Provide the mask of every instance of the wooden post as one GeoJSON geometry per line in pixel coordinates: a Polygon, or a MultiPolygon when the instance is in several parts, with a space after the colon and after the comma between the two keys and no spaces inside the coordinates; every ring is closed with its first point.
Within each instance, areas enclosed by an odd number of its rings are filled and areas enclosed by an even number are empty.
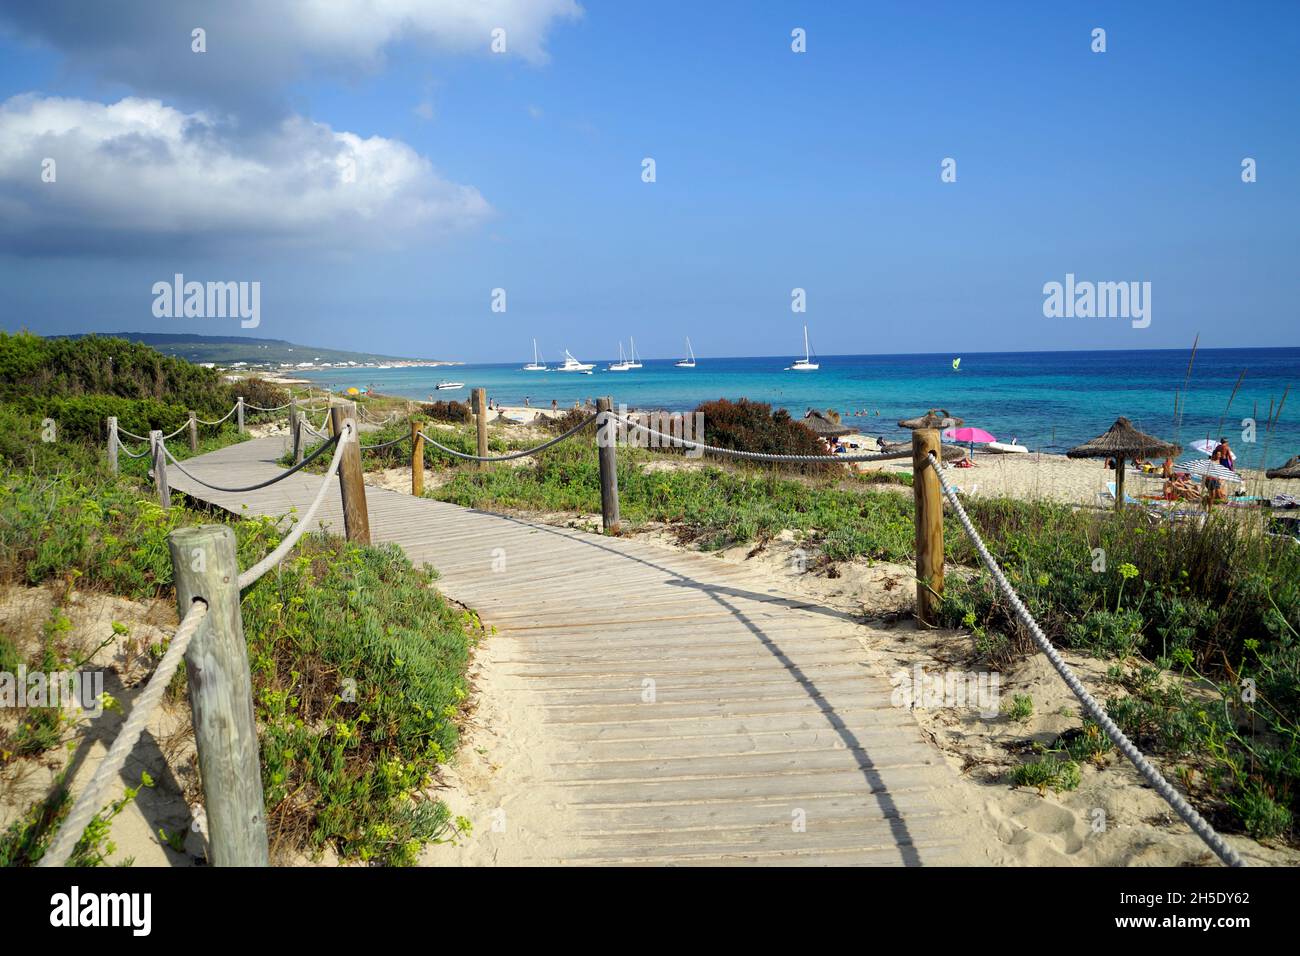
{"type": "Polygon", "coordinates": [[[301,463],[302,457],[301,427],[302,415],[297,404],[297,400],[293,400],[290,407],[289,423],[290,437],[292,445],[292,460],[294,464],[301,463]]]}
{"type": "MultiPolygon", "coordinates": [[[[602,524],[604,532],[616,535],[620,529],[620,517],[616,460],[616,445],[617,435],[615,418],[607,416],[598,429],[598,456],[602,506],[602,524]]],[[[610,412],[612,408],[612,397],[597,398],[596,407],[598,413],[610,412]]]]}
{"type": "Polygon", "coordinates": [[[935,627],[937,620],[937,609],[944,582],[944,558],[942,493],[936,473],[927,460],[932,452],[937,461],[943,463],[939,429],[917,428],[912,432],[913,454],[913,474],[917,592],[917,620],[924,627],[935,627]]]}
{"type": "Polygon", "coordinates": [[[1115,510],[1120,511],[1124,505],[1125,497],[1125,485],[1126,459],[1122,456],[1117,458],[1115,490],[1115,510]]]}
{"type": "Polygon", "coordinates": [[[160,430],[151,430],[150,435],[150,447],[152,456],[154,479],[161,506],[168,509],[171,505],[170,494],[166,470],[167,462],[160,430]]]}
{"type": "Polygon", "coordinates": [[[119,449],[118,420],[116,416],[109,416],[108,423],[107,454],[111,473],[115,475],[119,474],[119,449]]]}
{"type": "Polygon", "coordinates": [[[196,454],[198,450],[198,433],[196,412],[192,410],[189,413],[188,426],[188,430],[190,449],[192,454],[196,454]]]}
{"type": "Polygon", "coordinates": [[[411,429],[411,441],[412,495],[418,497],[422,496],[424,483],[424,439],[422,433],[422,423],[417,420],[410,421],[411,429]]]}
{"type": "Polygon", "coordinates": [[[209,833],[211,863],[216,866],[268,866],[268,842],[250,673],[242,624],[235,535],[228,525],[203,525],[176,529],[167,537],[173,564],[178,611],[182,619],[196,598],[202,598],[208,605],[207,617],[193,637],[185,655],[188,687],[209,833]]]}
{"type": "Polygon", "coordinates": [[[341,405],[331,407],[331,422],[334,435],[342,435],[345,423],[352,422],[351,439],[344,438],[345,446],[338,474],[344,514],[345,533],[348,541],[367,545],[371,543],[364,481],[362,468],[359,437],[355,419],[348,416],[346,407],[341,405]]]}
{"type": "Polygon", "coordinates": [[[237,399],[236,413],[237,427],[238,433],[243,433],[245,429],[244,422],[244,398],[240,395],[237,399]]]}
{"type": "MultiPolygon", "coordinates": [[[[477,453],[481,458],[488,455],[487,426],[486,389],[481,387],[474,390],[473,398],[477,432],[477,453]]],[[[479,462],[477,466],[481,469],[487,466],[487,462],[479,462]]]]}

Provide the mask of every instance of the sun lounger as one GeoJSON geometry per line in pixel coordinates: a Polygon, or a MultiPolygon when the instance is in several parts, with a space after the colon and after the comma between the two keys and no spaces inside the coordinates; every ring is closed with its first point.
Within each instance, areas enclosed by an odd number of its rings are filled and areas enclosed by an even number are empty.
{"type": "MultiPolygon", "coordinates": [[[[1113,504],[1115,500],[1116,486],[1115,482],[1107,482],[1107,493],[1109,502],[1113,504]]],[[[1126,492],[1124,504],[1141,504],[1139,500],[1126,492]]],[[[1103,493],[1099,493],[1100,497],[1103,493]]]]}

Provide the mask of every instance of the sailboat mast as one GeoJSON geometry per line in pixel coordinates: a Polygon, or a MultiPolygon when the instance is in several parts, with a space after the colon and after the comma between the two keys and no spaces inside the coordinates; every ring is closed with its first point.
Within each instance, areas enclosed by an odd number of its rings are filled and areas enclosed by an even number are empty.
{"type": "Polygon", "coordinates": [[[810,362],[810,351],[807,327],[805,323],[803,328],[805,341],[805,363],[810,362]]]}

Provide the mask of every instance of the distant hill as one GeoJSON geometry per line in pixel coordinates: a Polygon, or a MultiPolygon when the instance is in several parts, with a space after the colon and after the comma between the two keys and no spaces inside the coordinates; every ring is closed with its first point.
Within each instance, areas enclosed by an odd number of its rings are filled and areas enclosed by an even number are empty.
{"type": "Polygon", "coordinates": [[[306,362],[337,364],[351,362],[366,364],[415,361],[434,362],[430,359],[418,359],[301,345],[283,340],[235,336],[126,332],[110,332],[50,337],[76,339],[92,336],[119,338],[146,345],[166,355],[185,359],[194,363],[208,362],[226,366],[241,362],[251,365],[266,364],[278,366],[284,363],[300,364],[306,362]]]}

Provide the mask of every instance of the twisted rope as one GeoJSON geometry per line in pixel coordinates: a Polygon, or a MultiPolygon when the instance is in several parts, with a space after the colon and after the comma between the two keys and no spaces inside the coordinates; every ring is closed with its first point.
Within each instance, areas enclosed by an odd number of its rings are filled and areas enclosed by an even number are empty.
{"type": "Polygon", "coordinates": [[[196,418],[196,421],[201,424],[206,425],[213,426],[221,424],[234,415],[238,407],[237,403],[226,415],[219,419],[214,421],[210,421],[196,418]]]}
{"type": "Polygon", "coordinates": [[[252,491],[267,487],[281,481],[307,466],[337,441],[337,437],[327,440],[318,446],[301,462],[285,470],[275,477],[247,487],[231,488],[213,485],[197,477],[185,469],[166,446],[162,444],[163,451],[172,464],[184,475],[199,484],[212,490],[230,493],[239,493],[252,491]]]}
{"type": "Polygon", "coordinates": [[[409,433],[387,442],[370,445],[361,444],[360,447],[363,451],[381,450],[393,446],[410,439],[409,433]]]}
{"type": "Polygon", "coordinates": [[[613,420],[681,447],[699,449],[706,452],[749,460],[776,462],[814,462],[818,463],[882,461],[913,457],[911,449],[893,452],[847,455],[832,455],[828,454],[806,455],[762,453],[723,448],[666,434],[618,415],[611,411],[607,413],[613,420]]]}
{"type": "Polygon", "coordinates": [[[397,412],[392,412],[382,420],[377,420],[370,416],[369,412],[362,406],[358,405],[357,409],[361,418],[370,423],[379,426],[384,425],[394,420],[397,416],[397,412]]]}
{"type": "Polygon", "coordinates": [[[943,491],[986,566],[1021,622],[1062,679],[1079,700],[1094,722],[1102,728],[1113,743],[1156,791],[1225,864],[1236,867],[1247,865],[1241,858],[1196,810],[1192,808],[1131,742],[1084,687],[1060,656],[1018,596],[984,543],[954,492],[948,484],[934,455],[930,453],[927,457],[928,464],[933,468],[943,491]]]}
{"type": "MultiPolygon", "coordinates": [[[[306,531],[330,488],[340,466],[344,450],[348,441],[356,440],[356,435],[350,423],[345,425],[341,440],[334,442],[336,447],[331,463],[324,476],[322,482],[312,503],[292,530],[273,551],[252,567],[239,575],[238,583],[241,590],[247,588],[283,559],[306,531]]],[[[322,444],[321,449],[329,446],[322,444]]]]}
{"type": "Polygon", "coordinates": [[[581,422],[562,434],[533,448],[498,456],[481,456],[464,453],[444,445],[433,439],[421,430],[419,434],[425,441],[448,454],[461,459],[480,462],[498,462],[518,459],[536,454],[562,442],[590,424],[599,417],[599,413],[591,415],[581,422]]]}
{"type": "Polygon", "coordinates": [[[162,440],[168,440],[175,437],[188,428],[188,421],[173,432],[162,436],[162,440]]]}
{"type": "Polygon", "coordinates": [[[245,408],[267,413],[279,411],[289,407],[292,403],[292,402],[271,408],[267,408],[255,405],[245,402],[245,408]]]}
{"type": "Polygon", "coordinates": [[[143,731],[147,720],[159,703],[192,639],[207,616],[208,606],[203,600],[196,600],[181,622],[162,659],[123,725],[105,757],[99,765],[89,783],[77,799],[48,850],[37,864],[41,867],[64,866],[96,813],[105,790],[120,771],[143,731]]]}

